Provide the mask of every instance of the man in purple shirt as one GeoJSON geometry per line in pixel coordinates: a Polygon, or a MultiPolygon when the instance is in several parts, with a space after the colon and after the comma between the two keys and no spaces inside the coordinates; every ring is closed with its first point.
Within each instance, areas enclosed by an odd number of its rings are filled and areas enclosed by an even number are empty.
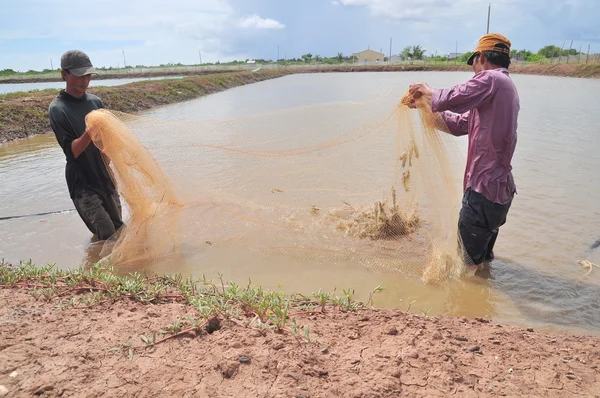
{"type": "Polygon", "coordinates": [[[426,103],[435,114],[439,112],[445,123],[444,131],[456,136],[468,134],[468,152],[464,180],[464,194],[459,219],[459,234],[466,253],[465,259],[467,263],[481,269],[484,261],[493,259],[493,249],[500,226],[504,225],[516,188],[513,178],[511,162],[517,141],[517,122],[520,105],[517,90],[508,73],[510,62],[510,41],[501,34],[487,34],[480,39],[474,52],[468,60],[475,73],[474,77],[466,82],[447,89],[433,89],[424,83],[415,83],[410,86],[409,91],[413,98],[409,106],[413,108],[426,103]]]}

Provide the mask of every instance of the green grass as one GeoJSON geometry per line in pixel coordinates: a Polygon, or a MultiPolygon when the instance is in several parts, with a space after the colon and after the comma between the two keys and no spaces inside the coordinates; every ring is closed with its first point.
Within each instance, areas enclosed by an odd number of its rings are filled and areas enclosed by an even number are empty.
{"type": "MultiPolygon", "coordinates": [[[[34,299],[53,304],[58,311],[69,308],[90,307],[127,300],[145,304],[180,302],[187,304],[191,311],[183,318],[177,318],[173,323],[160,330],[141,335],[140,339],[147,345],[153,345],[187,333],[202,331],[211,333],[221,327],[222,322],[229,321],[241,326],[265,331],[272,330],[279,333],[289,333],[299,339],[311,340],[308,327],[299,325],[295,316],[308,313],[324,313],[330,311],[357,311],[368,306],[354,299],[354,292],[348,288],[341,293],[318,291],[309,295],[293,294],[289,295],[282,291],[270,291],[254,286],[250,282],[244,286],[231,282],[226,283],[220,274],[217,279],[196,279],[179,274],[149,277],[134,273],[124,276],[118,275],[112,267],[103,267],[97,264],[90,267],[70,270],[57,270],[54,265],[39,267],[30,262],[22,262],[16,266],[2,260],[0,264],[0,288],[24,288],[34,299]]],[[[372,303],[372,295],[383,290],[380,286],[374,289],[367,304],[372,303]]]]}
{"type": "Polygon", "coordinates": [[[22,91],[0,94],[0,101],[6,101],[10,100],[26,98],[34,96],[38,96],[57,95],[60,89],[48,88],[50,89],[46,89],[40,90],[36,89],[27,91],[22,91]]]}

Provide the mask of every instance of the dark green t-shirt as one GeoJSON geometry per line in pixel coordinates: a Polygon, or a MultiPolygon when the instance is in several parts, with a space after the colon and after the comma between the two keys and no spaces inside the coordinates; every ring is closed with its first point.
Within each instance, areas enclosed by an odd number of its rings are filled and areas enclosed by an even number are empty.
{"type": "Polygon", "coordinates": [[[115,188],[98,148],[92,142],[78,158],[74,158],[71,147],[72,142],[83,134],[86,128],[85,121],[86,115],[92,111],[104,107],[102,101],[95,95],[86,93],[82,97],[76,98],[62,90],[59,95],[52,102],[49,107],[48,112],[51,126],[58,142],[65,154],[67,162],[65,172],[66,179],[71,199],[75,198],[84,190],[90,190],[102,195],[110,195],[115,192],[115,188]]]}

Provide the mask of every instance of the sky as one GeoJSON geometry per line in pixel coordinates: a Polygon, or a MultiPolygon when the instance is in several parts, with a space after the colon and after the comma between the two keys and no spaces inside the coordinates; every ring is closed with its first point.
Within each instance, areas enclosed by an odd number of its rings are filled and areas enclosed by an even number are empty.
{"type": "Polygon", "coordinates": [[[143,0],[88,0],[84,2],[69,0],[1,0],[0,27],[0,68],[21,71],[59,68],[61,54],[71,48],[86,51],[96,67],[122,67],[124,62],[131,66],[175,63],[192,64],[208,62],[254,59],[298,58],[307,53],[324,57],[336,56],[339,51],[346,56],[369,48],[390,55],[398,55],[408,45],[422,45],[428,55],[471,52],[480,37],[486,33],[488,8],[491,3],[490,32],[502,33],[511,40],[513,49],[527,49],[535,52],[545,45],[569,46],[585,52],[590,44],[592,53],[600,53],[600,0],[475,0],[143,0]]]}

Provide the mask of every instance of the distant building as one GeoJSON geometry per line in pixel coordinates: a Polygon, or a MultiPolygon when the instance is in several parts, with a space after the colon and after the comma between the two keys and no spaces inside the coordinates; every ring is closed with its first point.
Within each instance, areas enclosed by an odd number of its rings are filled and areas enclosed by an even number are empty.
{"type": "Polygon", "coordinates": [[[356,63],[362,63],[367,64],[376,63],[384,63],[385,54],[368,49],[357,53],[353,53],[352,56],[356,63]]]}
{"type": "Polygon", "coordinates": [[[462,55],[462,53],[450,53],[447,55],[447,59],[450,60],[454,60],[458,58],[458,57],[462,55]]]}

